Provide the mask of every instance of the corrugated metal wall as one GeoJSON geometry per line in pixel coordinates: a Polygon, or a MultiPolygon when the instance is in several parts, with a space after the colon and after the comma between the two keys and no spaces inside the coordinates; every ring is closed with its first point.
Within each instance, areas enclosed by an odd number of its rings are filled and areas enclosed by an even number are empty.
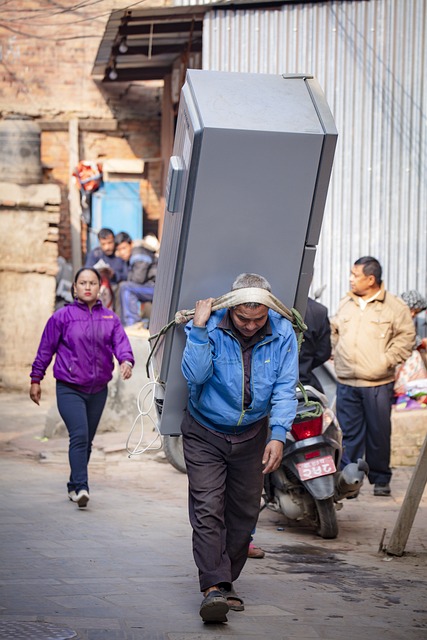
{"type": "Polygon", "coordinates": [[[352,264],[360,255],[375,255],[383,265],[385,286],[397,295],[409,288],[416,288],[427,295],[427,155],[426,151],[427,125],[427,3],[423,0],[357,0],[310,4],[300,4],[251,9],[210,10],[205,17],[203,43],[203,69],[268,73],[311,73],[320,81],[340,133],[319,248],[316,259],[313,290],[326,283],[321,300],[333,314],[340,298],[348,289],[348,276],[352,264]]]}

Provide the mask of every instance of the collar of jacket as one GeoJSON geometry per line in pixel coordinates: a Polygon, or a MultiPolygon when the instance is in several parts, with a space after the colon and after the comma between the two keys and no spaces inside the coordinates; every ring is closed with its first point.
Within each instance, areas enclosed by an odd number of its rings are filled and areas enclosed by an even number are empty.
{"type": "MultiPolygon", "coordinates": [[[[81,301],[76,298],[74,301],[74,306],[76,306],[84,310],[85,309],[87,309],[89,312],[89,308],[88,305],[84,302],[81,301]]],[[[102,304],[101,300],[97,300],[93,306],[92,309],[101,307],[102,309],[102,304]]]]}
{"type": "MultiPolygon", "coordinates": [[[[379,301],[380,302],[384,302],[386,296],[386,292],[383,281],[380,287],[380,292],[376,298],[372,301],[371,302],[379,301]]],[[[358,299],[359,301],[360,296],[355,295],[351,290],[347,294],[350,299],[351,299],[358,304],[359,304],[358,299]]]]}

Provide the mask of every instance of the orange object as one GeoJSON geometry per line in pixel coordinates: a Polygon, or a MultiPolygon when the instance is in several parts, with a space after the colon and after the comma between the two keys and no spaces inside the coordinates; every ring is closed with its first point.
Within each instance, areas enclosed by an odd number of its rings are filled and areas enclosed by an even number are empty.
{"type": "Polygon", "coordinates": [[[72,175],[77,179],[80,189],[88,193],[91,193],[99,188],[102,182],[102,165],[98,163],[87,161],[80,161],[77,166],[72,175]]]}

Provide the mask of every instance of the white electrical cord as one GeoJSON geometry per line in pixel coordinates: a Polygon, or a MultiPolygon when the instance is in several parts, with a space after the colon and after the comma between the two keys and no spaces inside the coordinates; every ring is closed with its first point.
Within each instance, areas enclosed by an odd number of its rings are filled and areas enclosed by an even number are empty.
{"type": "Polygon", "coordinates": [[[162,448],[161,434],[157,423],[150,414],[153,409],[155,401],[155,390],[156,386],[161,386],[163,395],[164,391],[164,386],[156,380],[147,382],[140,390],[137,397],[138,414],[133,423],[126,442],[126,448],[129,458],[135,455],[140,455],[149,450],[158,450],[162,448]],[[139,448],[144,438],[144,419],[148,419],[153,426],[156,433],[156,435],[149,444],[142,448],[139,448]],[[139,441],[133,449],[130,448],[130,440],[138,422],[140,422],[141,430],[139,441]],[[151,393],[151,399],[148,408],[144,409],[146,401],[151,393]],[[146,389],[147,391],[142,401],[142,406],[140,398],[142,394],[146,389]],[[160,442],[158,446],[153,446],[160,437],[160,442]]]}

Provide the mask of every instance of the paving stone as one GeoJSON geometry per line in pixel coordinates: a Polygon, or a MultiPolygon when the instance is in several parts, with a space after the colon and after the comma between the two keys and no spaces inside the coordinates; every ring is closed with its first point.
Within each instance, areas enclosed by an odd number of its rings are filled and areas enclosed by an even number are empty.
{"type": "MultiPolygon", "coordinates": [[[[336,540],[322,540],[307,528],[286,522],[280,515],[263,510],[257,527],[256,543],[267,551],[264,560],[249,560],[236,586],[246,605],[245,612],[229,612],[226,625],[204,625],[199,616],[201,597],[191,547],[191,534],[186,507],[187,479],[168,464],[156,460],[154,455],[130,460],[115,448],[120,437],[116,432],[109,448],[108,433],[102,434],[102,450],[95,447],[94,463],[90,465],[91,500],[86,510],[80,510],[67,499],[66,488],[68,473],[67,453],[62,440],[44,443],[51,462],[40,462],[36,455],[40,442],[25,433],[25,425],[17,418],[16,439],[11,438],[6,449],[0,445],[0,471],[2,490],[0,497],[0,623],[31,623],[75,631],[79,640],[256,640],[265,637],[269,640],[343,640],[424,640],[427,636],[427,608],[424,602],[427,584],[427,553],[425,535],[427,527],[427,496],[423,496],[403,558],[388,557],[377,551],[385,528],[387,540],[395,522],[411,476],[411,467],[395,468],[392,484],[393,497],[388,500],[375,498],[369,485],[364,486],[359,499],[347,501],[338,515],[340,533],[336,540]]],[[[7,415],[8,427],[0,415],[0,435],[9,429],[13,414],[10,400],[7,415]]],[[[18,417],[22,397],[14,409],[18,417]]]]}

